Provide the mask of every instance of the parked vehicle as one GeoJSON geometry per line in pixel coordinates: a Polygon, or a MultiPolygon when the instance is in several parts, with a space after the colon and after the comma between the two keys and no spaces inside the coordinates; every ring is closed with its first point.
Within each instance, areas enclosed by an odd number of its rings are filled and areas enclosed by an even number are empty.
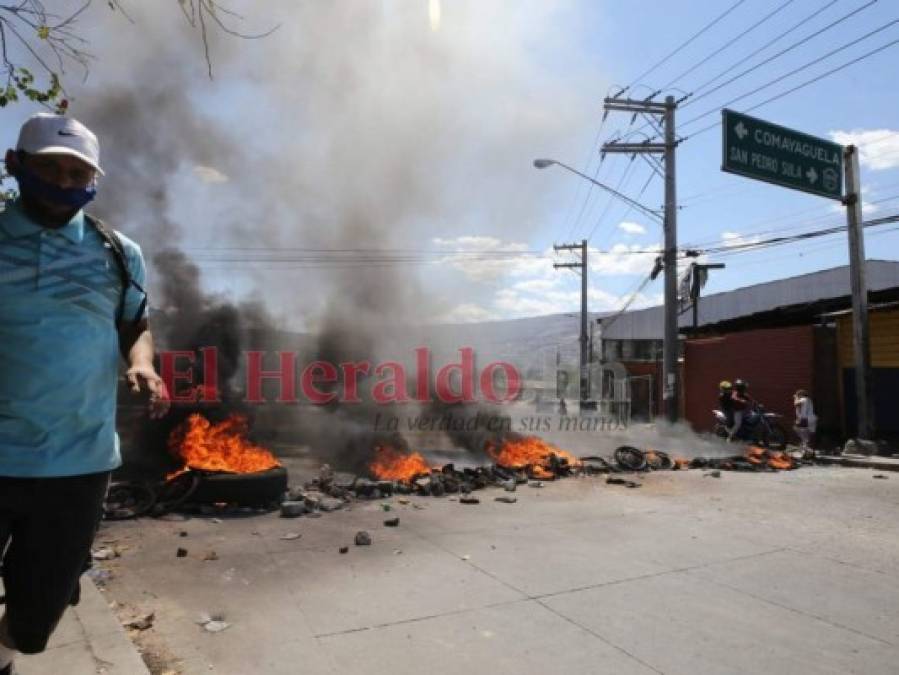
{"type": "MultiPolygon", "coordinates": [[[[786,447],[786,435],[779,421],[783,417],[779,414],[767,411],[762,405],[758,404],[744,417],[741,426],[735,434],[735,439],[745,442],[781,450],[786,447]]],[[[716,409],[712,411],[715,418],[714,435],[724,439],[728,438],[728,433],[725,413],[716,409]]]]}

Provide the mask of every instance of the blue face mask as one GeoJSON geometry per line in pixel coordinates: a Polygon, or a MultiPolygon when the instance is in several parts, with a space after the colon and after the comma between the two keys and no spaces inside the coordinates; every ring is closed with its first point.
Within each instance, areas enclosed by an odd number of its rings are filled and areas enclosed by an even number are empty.
{"type": "Polygon", "coordinates": [[[54,204],[70,207],[74,209],[81,209],[95,198],[97,192],[96,187],[92,186],[85,188],[61,188],[42,179],[32,171],[20,163],[13,175],[16,179],[22,192],[32,197],[43,199],[54,204]]]}

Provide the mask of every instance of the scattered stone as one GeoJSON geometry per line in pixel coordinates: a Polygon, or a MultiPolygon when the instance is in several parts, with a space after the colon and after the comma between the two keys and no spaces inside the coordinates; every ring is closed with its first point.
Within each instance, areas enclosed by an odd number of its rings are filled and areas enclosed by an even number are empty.
{"type": "Polygon", "coordinates": [[[630,480],[609,476],[606,481],[607,484],[619,485],[623,485],[628,488],[637,488],[641,487],[641,484],[630,480]]]}
{"type": "Polygon", "coordinates": [[[545,484],[541,481],[537,480],[538,481],[531,481],[529,484],[530,487],[535,488],[543,488],[545,484]]]}
{"type": "Polygon", "coordinates": [[[176,552],[176,557],[181,558],[187,557],[189,551],[185,548],[179,547],[176,552]]]}
{"type": "Polygon", "coordinates": [[[319,504],[319,510],[326,512],[332,512],[343,508],[345,504],[343,500],[330,497],[323,497],[319,504]]]}
{"type": "Polygon", "coordinates": [[[202,626],[207,632],[212,633],[218,633],[223,631],[230,627],[230,624],[226,622],[217,620],[211,620],[202,626]]]}
{"type": "Polygon", "coordinates": [[[459,502],[463,504],[479,504],[480,500],[476,497],[471,496],[467,495],[460,498],[459,502]]]}
{"type": "Polygon", "coordinates": [[[286,533],[278,537],[282,540],[289,541],[299,539],[302,534],[290,532],[292,533],[286,533]]]}
{"type": "Polygon", "coordinates": [[[105,569],[98,567],[91,567],[86,573],[94,582],[98,586],[102,587],[113,578],[113,574],[111,570],[105,569]]]}
{"type": "Polygon", "coordinates": [[[332,483],[335,477],[335,474],[333,470],[327,463],[321,466],[319,473],[319,484],[326,485],[332,483]]]}
{"type": "Polygon", "coordinates": [[[295,487],[289,489],[286,494],[284,501],[304,501],[306,495],[306,491],[302,488],[295,487]]]}
{"type": "Polygon", "coordinates": [[[368,546],[372,544],[372,539],[369,533],[365,531],[359,531],[355,536],[355,545],[360,546],[368,546]]]}
{"type": "Polygon", "coordinates": [[[180,537],[186,537],[188,536],[188,532],[186,531],[180,531],[179,534],[180,537]]]}
{"type": "Polygon", "coordinates": [[[388,512],[391,511],[392,506],[388,503],[381,503],[381,507],[384,512],[388,512]]]}
{"type": "Polygon", "coordinates": [[[335,472],[333,476],[333,483],[335,487],[346,490],[352,489],[357,479],[357,475],[346,472],[335,472]]]}
{"type": "Polygon", "coordinates": [[[210,520],[210,522],[213,524],[220,524],[223,522],[222,519],[215,517],[210,520]]]}
{"type": "Polygon", "coordinates": [[[395,518],[385,520],[384,522],[384,526],[389,527],[396,527],[398,526],[400,521],[399,517],[395,517],[395,518]]]}
{"type": "Polygon", "coordinates": [[[877,443],[863,439],[851,439],[844,444],[843,453],[846,454],[875,455],[878,451],[877,443]]]}
{"type": "Polygon", "coordinates": [[[280,513],[282,518],[294,518],[302,515],[307,511],[306,503],[298,501],[286,501],[281,503],[280,513]]]}
{"type": "Polygon", "coordinates": [[[887,476],[883,474],[877,474],[873,475],[874,480],[875,479],[888,479],[888,476],[887,476]]]}
{"type": "Polygon", "coordinates": [[[502,482],[501,484],[505,491],[510,492],[515,492],[517,487],[517,483],[514,479],[510,479],[502,482]]]}
{"type": "Polygon", "coordinates": [[[207,632],[214,633],[218,633],[223,631],[230,627],[230,624],[224,620],[224,615],[220,613],[216,614],[204,614],[206,613],[200,615],[196,623],[204,628],[207,632]]]}
{"type": "Polygon", "coordinates": [[[119,557],[118,551],[111,547],[103,547],[103,548],[92,550],[92,558],[99,561],[110,560],[119,557]]]}
{"type": "Polygon", "coordinates": [[[347,554],[349,550],[349,547],[347,546],[343,546],[339,548],[339,553],[342,554],[347,554]]]}
{"type": "Polygon", "coordinates": [[[466,561],[470,560],[470,556],[471,557],[469,554],[465,554],[460,557],[460,559],[466,561]]]}
{"type": "Polygon", "coordinates": [[[719,470],[714,470],[703,474],[704,478],[705,477],[721,478],[721,471],[719,470]]]}
{"type": "Polygon", "coordinates": [[[155,614],[152,612],[135,618],[125,623],[124,626],[127,629],[141,631],[149,629],[152,626],[155,619],[155,614]]]}
{"type": "Polygon", "coordinates": [[[317,492],[306,492],[302,501],[305,505],[307,511],[315,510],[319,509],[321,502],[325,496],[317,492]]]}
{"type": "Polygon", "coordinates": [[[404,552],[403,551],[399,549],[395,549],[393,552],[394,555],[400,555],[404,552]]]}
{"type": "Polygon", "coordinates": [[[513,504],[517,502],[517,498],[510,496],[500,496],[495,498],[495,501],[508,504],[513,504]]]}
{"type": "Polygon", "coordinates": [[[408,500],[410,499],[403,497],[401,497],[397,499],[397,500],[399,504],[406,505],[410,504],[411,500],[408,500]]]}
{"type": "Polygon", "coordinates": [[[219,557],[216,552],[217,551],[212,550],[207,552],[203,555],[203,561],[215,561],[219,559],[219,557]]]}

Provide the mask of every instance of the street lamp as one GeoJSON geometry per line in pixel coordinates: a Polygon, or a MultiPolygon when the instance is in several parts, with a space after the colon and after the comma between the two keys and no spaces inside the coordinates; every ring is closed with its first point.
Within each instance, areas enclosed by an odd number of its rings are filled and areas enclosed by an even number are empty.
{"type": "Polygon", "coordinates": [[[663,219],[660,213],[645,206],[610,187],[581,172],[566,164],[553,159],[540,158],[533,161],[534,168],[543,169],[553,165],[557,165],[581,177],[614,196],[623,201],[632,207],[661,223],[663,219]]]}

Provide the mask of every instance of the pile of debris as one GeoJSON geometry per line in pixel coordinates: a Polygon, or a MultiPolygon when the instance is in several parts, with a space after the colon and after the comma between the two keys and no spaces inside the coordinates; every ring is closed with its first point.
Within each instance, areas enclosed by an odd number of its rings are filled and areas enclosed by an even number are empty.
{"type": "Polygon", "coordinates": [[[600,457],[581,458],[586,460],[603,462],[612,471],[640,472],[658,470],[708,469],[744,471],[769,471],[792,470],[798,468],[803,462],[802,458],[797,458],[786,452],[748,445],[744,453],[719,457],[696,457],[691,459],[680,457],[671,458],[667,453],[651,449],[643,450],[630,446],[621,446],[614,451],[615,464],[610,464],[600,457]]]}

